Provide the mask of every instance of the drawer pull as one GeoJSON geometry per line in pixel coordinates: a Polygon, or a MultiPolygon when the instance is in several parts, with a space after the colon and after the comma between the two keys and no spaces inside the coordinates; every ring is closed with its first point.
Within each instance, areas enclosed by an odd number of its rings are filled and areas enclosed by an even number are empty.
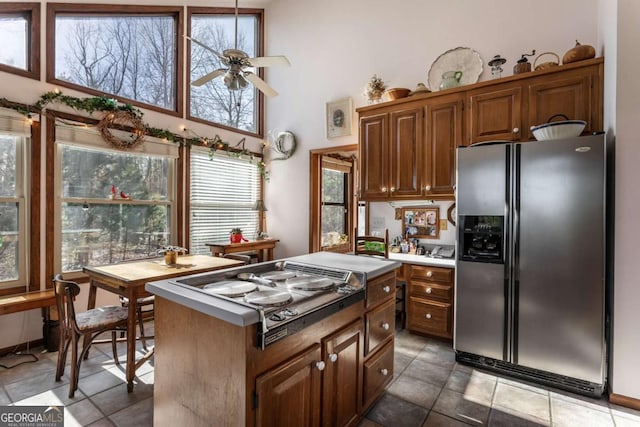
{"type": "Polygon", "coordinates": [[[433,316],[429,313],[428,313],[425,315],[426,319],[431,319],[432,317],[433,316]]]}
{"type": "Polygon", "coordinates": [[[428,271],[426,275],[427,277],[431,278],[433,276],[433,272],[432,271],[428,271]]]}
{"type": "Polygon", "coordinates": [[[519,133],[519,129],[520,128],[516,127],[514,128],[513,129],[513,133],[515,134],[519,133]]]}
{"type": "Polygon", "coordinates": [[[386,285],[388,286],[385,286],[381,289],[386,293],[390,293],[391,288],[389,287],[391,286],[386,285]]]}
{"type": "Polygon", "coordinates": [[[319,371],[323,371],[325,368],[325,363],[322,361],[318,361],[315,366],[319,371]]]}
{"type": "Polygon", "coordinates": [[[430,191],[432,187],[430,186],[432,185],[428,185],[424,187],[425,192],[426,191],[430,191]]]}
{"type": "Polygon", "coordinates": [[[380,371],[380,372],[383,376],[387,376],[388,374],[388,370],[386,368],[382,368],[380,371]]]}
{"type": "Polygon", "coordinates": [[[334,353],[333,353],[329,355],[329,360],[334,363],[337,361],[338,357],[338,355],[334,353]]]}
{"type": "Polygon", "coordinates": [[[389,323],[385,322],[381,324],[382,329],[386,331],[387,329],[388,331],[390,327],[389,323]]]}
{"type": "Polygon", "coordinates": [[[428,294],[431,294],[432,293],[432,289],[433,288],[429,287],[426,289],[426,293],[428,294]]]}

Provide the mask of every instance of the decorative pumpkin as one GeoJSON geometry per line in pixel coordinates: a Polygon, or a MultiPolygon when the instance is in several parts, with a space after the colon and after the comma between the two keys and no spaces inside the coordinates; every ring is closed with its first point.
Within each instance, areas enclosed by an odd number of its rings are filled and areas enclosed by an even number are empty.
{"type": "Polygon", "coordinates": [[[565,53],[563,57],[563,64],[567,64],[569,63],[576,62],[596,57],[595,56],[595,47],[588,45],[582,45],[576,39],[576,46],[565,53]]]}

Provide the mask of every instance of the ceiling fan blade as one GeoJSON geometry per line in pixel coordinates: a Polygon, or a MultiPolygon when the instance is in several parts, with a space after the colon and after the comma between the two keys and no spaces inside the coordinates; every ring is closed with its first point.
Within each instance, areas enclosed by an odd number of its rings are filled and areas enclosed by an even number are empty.
{"type": "Polygon", "coordinates": [[[243,74],[245,78],[251,82],[257,88],[267,96],[272,97],[279,95],[274,89],[270,87],[267,83],[254,73],[250,72],[244,72],[243,74]]]}
{"type": "Polygon", "coordinates": [[[257,67],[283,66],[289,66],[291,65],[288,59],[284,56],[268,56],[266,57],[259,57],[251,58],[248,60],[252,67],[257,67]]]}
{"type": "Polygon", "coordinates": [[[184,35],[185,38],[207,50],[211,52],[217,56],[221,58],[225,58],[222,54],[218,52],[206,45],[201,42],[186,35],[184,35]]]}
{"type": "Polygon", "coordinates": [[[191,85],[194,86],[198,87],[210,81],[223,74],[228,70],[225,69],[218,69],[192,82],[191,85]]]}

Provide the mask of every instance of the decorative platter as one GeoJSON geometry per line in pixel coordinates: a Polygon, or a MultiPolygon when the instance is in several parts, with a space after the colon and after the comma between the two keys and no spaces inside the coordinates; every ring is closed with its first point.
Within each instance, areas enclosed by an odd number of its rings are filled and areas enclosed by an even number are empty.
{"type": "Polygon", "coordinates": [[[483,62],[478,52],[472,49],[464,47],[458,47],[447,51],[440,55],[433,63],[428,73],[428,84],[431,91],[438,91],[441,83],[443,73],[450,71],[462,71],[462,75],[460,81],[460,86],[476,83],[483,71],[483,62]]]}

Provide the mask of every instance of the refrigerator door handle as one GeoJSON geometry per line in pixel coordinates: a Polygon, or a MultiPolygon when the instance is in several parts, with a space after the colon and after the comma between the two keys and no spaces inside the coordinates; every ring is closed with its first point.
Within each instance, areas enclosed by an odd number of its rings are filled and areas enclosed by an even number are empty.
{"type": "Polygon", "coordinates": [[[511,275],[510,279],[511,283],[509,299],[510,312],[512,321],[511,325],[510,338],[511,347],[510,350],[510,359],[511,363],[518,364],[518,345],[519,281],[519,261],[520,239],[520,220],[521,180],[521,144],[515,144],[513,155],[513,176],[511,182],[513,187],[511,203],[510,204],[512,211],[511,219],[512,219],[510,234],[511,258],[511,275]]]}

